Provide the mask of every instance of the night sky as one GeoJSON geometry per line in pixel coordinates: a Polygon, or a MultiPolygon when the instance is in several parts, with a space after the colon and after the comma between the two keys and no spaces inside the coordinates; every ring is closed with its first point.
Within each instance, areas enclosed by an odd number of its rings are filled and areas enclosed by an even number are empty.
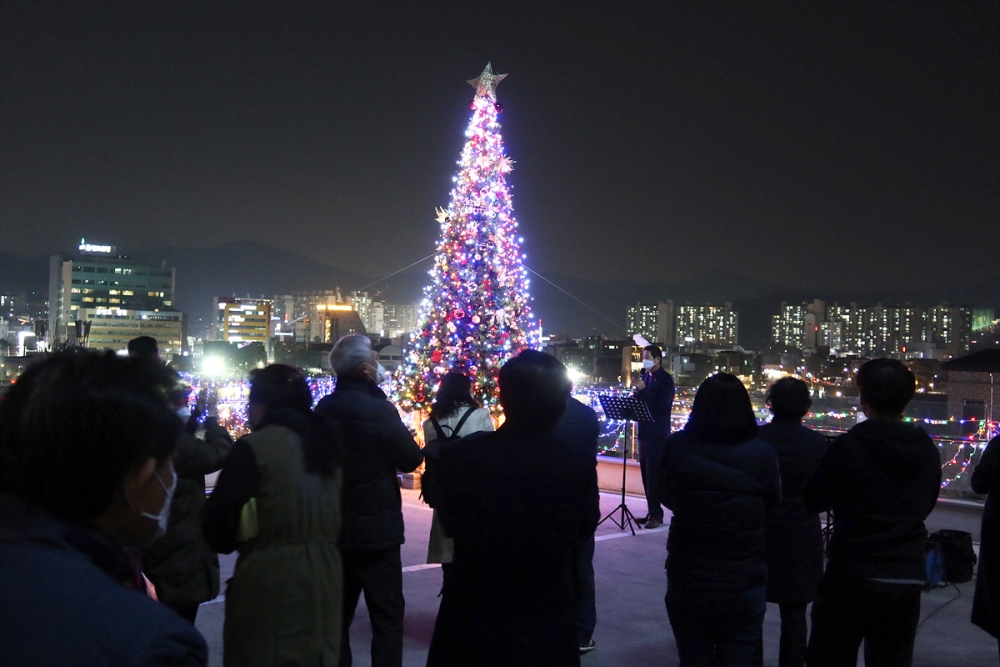
{"type": "Polygon", "coordinates": [[[167,245],[206,247],[233,240],[256,241],[378,278],[432,253],[438,231],[433,207],[446,206],[475,91],[465,81],[477,77],[488,61],[508,77],[497,90],[507,153],[517,162],[510,181],[529,267],[540,272],[600,280],[679,281],[719,267],[785,286],[844,290],[962,284],[997,274],[1000,233],[1000,25],[998,3],[708,3],[402,3],[5,2],[0,8],[0,250],[29,256],[71,250],[80,237],[132,251],[167,245]]]}

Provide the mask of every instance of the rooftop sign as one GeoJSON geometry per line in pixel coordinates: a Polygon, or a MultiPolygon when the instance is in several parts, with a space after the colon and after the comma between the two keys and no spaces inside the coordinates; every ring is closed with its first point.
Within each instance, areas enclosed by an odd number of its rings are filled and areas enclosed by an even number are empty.
{"type": "Polygon", "coordinates": [[[100,254],[113,254],[115,250],[115,247],[110,245],[102,245],[86,243],[82,237],[78,248],[81,253],[100,254]]]}

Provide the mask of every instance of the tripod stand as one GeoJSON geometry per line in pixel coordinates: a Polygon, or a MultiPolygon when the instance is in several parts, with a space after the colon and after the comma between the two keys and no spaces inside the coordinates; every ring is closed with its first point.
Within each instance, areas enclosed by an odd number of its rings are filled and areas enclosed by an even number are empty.
{"type": "MultiPolygon", "coordinates": [[[[627,422],[634,421],[653,421],[645,403],[633,397],[602,396],[598,397],[608,419],[627,422]]],[[[609,519],[623,531],[627,525],[634,537],[635,531],[633,524],[637,524],[636,519],[629,509],[625,500],[627,461],[623,450],[621,503],[607,515],[599,521],[598,525],[609,519]],[[614,516],[618,511],[622,512],[620,520],[614,516]]]]}

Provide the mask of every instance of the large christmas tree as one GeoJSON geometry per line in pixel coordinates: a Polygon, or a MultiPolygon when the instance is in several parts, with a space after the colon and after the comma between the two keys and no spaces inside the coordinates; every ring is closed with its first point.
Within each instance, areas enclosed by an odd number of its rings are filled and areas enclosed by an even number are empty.
{"type": "Polygon", "coordinates": [[[412,335],[401,371],[397,400],[403,409],[420,410],[430,406],[442,375],[451,370],[467,373],[473,380],[473,394],[481,403],[498,411],[496,391],[499,367],[524,347],[537,347],[537,330],[530,318],[527,274],[524,268],[511,197],[505,180],[514,163],[505,155],[498,117],[503,108],[496,99],[496,87],[507,74],[494,74],[489,63],[480,76],[468,82],[477,90],[471,105],[473,112],[447,209],[437,209],[441,232],[431,278],[420,307],[418,330],[412,335]]]}

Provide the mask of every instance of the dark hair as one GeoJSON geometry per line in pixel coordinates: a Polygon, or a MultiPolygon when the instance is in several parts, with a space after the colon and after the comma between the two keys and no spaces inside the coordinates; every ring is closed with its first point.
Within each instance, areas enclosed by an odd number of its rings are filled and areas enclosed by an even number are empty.
{"type": "Polygon", "coordinates": [[[755,437],[757,427],[749,394],[738,378],[730,374],[718,373],[707,378],[700,386],[695,396],[690,415],[684,430],[696,441],[719,444],[731,444],[741,442],[755,437]]]}
{"type": "Polygon", "coordinates": [[[453,371],[447,373],[442,377],[435,400],[431,407],[430,414],[435,417],[440,418],[451,414],[461,405],[481,407],[471,394],[471,382],[468,376],[463,373],[453,371]]]}
{"type": "Polygon", "coordinates": [[[662,359],[662,351],[660,347],[656,345],[650,345],[644,346],[643,351],[648,351],[653,359],[662,359]]]}
{"type": "Polygon", "coordinates": [[[304,376],[295,368],[281,364],[272,364],[264,368],[252,370],[249,377],[251,386],[248,403],[265,405],[267,414],[261,424],[255,426],[260,429],[273,424],[287,427],[299,435],[302,442],[304,460],[307,471],[326,477],[334,474],[340,464],[343,441],[342,432],[338,423],[312,411],[312,395],[304,376]]]}
{"type": "Polygon", "coordinates": [[[774,383],[768,391],[767,400],[769,406],[776,419],[801,419],[807,412],[812,403],[806,383],[799,379],[791,377],[785,377],[774,383]]]}
{"type": "Polygon", "coordinates": [[[117,356],[113,351],[101,352],[76,349],[54,354],[31,365],[3,397],[0,407],[0,491],[14,494],[63,520],[82,521],[98,516],[111,505],[128,472],[151,457],[162,462],[173,455],[182,427],[171,401],[178,379],[172,371],[147,359],[117,356]]]}
{"type": "Polygon", "coordinates": [[[130,340],[127,345],[128,355],[142,358],[153,359],[158,358],[158,344],[156,339],[150,336],[140,336],[130,340]]]}
{"type": "Polygon", "coordinates": [[[506,362],[501,368],[499,374],[499,399],[508,421],[521,427],[542,431],[551,430],[564,410],[572,387],[564,365],[552,355],[533,350],[523,350],[519,355],[506,362]]]}
{"type": "Polygon", "coordinates": [[[900,416],[915,393],[916,380],[914,374],[901,362],[894,359],[881,358],[868,361],[860,367],[856,381],[862,404],[867,404],[877,415],[892,416],[900,416]]]}

